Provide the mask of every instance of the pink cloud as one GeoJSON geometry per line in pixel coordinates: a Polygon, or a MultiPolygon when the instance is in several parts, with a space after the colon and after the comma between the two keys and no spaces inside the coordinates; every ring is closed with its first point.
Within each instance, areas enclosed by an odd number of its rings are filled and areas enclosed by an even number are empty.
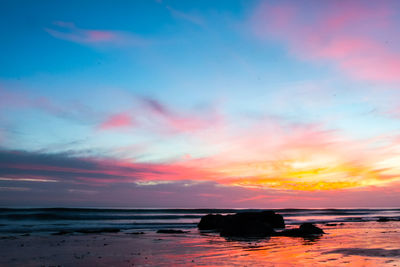
{"type": "Polygon", "coordinates": [[[3,109],[36,109],[58,117],[70,119],[77,121],[87,121],[91,122],[97,120],[102,116],[102,121],[94,128],[97,130],[122,130],[127,129],[132,126],[146,130],[150,130],[160,134],[171,134],[192,133],[219,127],[223,122],[223,118],[214,107],[205,107],[197,110],[189,109],[185,110],[181,109],[173,108],[157,100],[150,98],[143,98],[139,99],[139,104],[133,106],[130,110],[122,112],[114,112],[110,114],[106,114],[92,109],[78,102],[66,103],[60,103],[52,99],[42,95],[32,94],[25,91],[17,91],[7,90],[0,87],[0,111],[3,109]]]}
{"type": "Polygon", "coordinates": [[[311,191],[328,190],[342,190],[348,188],[364,187],[372,184],[380,186],[389,184],[398,180],[400,170],[395,163],[399,157],[399,151],[389,149],[396,144],[386,136],[379,136],[372,139],[362,140],[355,140],[350,138],[338,131],[324,129],[323,125],[299,124],[290,124],[274,119],[252,124],[244,128],[228,128],[222,131],[209,133],[204,138],[202,147],[215,148],[217,152],[207,157],[182,159],[187,166],[194,166],[216,171],[220,174],[217,182],[223,184],[251,188],[268,188],[311,191]]]}
{"type": "Polygon", "coordinates": [[[256,35],[262,38],[273,38],[284,42],[292,53],[303,60],[325,61],[333,64],[353,78],[367,81],[388,82],[400,82],[400,52],[396,45],[388,45],[388,40],[399,41],[392,37],[397,35],[397,28],[394,18],[394,8],[389,1],[380,2],[352,1],[333,2],[329,1],[320,2],[316,1],[312,7],[303,5],[298,2],[279,2],[275,5],[265,1],[258,7],[253,16],[253,25],[256,35]]]}
{"type": "Polygon", "coordinates": [[[126,128],[130,126],[134,126],[138,129],[150,130],[151,131],[162,135],[193,133],[213,128],[218,128],[223,122],[222,116],[213,108],[209,108],[209,107],[194,111],[193,110],[173,109],[169,106],[157,100],[150,98],[141,98],[137,106],[133,106],[130,111],[109,115],[97,127],[98,129],[105,130],[126,128]],[[133,120],[133,115],[130,114],[134,114],[135,120],[133,120]]]}
{"type": "Polygon", "coordinates": [[[75,24],[70,22],[57,21],[53,23],[55,27],[49,28],[45,28],[45,31],[49,33],[52,36],[56,38],[73,42],[90,45],[112,44],[113,45],[144,45],[149,44],[149,40],[147,40],[137,35],[131,33],[119,31],[108,30],[88,29],[78,28],[75,24]]]}
{"type": "MultiPolygon", "coordinates": [[[[196,166],[190,166],[184,162],[176,163],[144,163],[114,159],[86,157],[74,157],[65,154],[44,154],[19,151],[0,151],[0,176],[4,178],[2,182],[8,187],[16,187],[20,185],[28,185],[32,192],[38,192],[30,197],[30,201],[37,200],[37,196],[52,200],[52,204],[68,188],[72,186],[75,190],[99,191],[102,197],[95,197],[84,201],[98,201],[102,199],[111,200],[116,203],[138,206],[142,203],[151,206],[173,206],[232,207],[317,207],[324,206],[328,207],[353,206],[386,206],[398,203],[400,186],[399,181],[381,186],[370,186],[354,188],[309,191],[294,187],[290,189],[286,188],[250,187],[240,185],[240,179],[244,180],[247,177],[233,179],[228,183],[226,174],[215,169],[213,165],[204,166],[200,164],[196,166]]],[[[75,199],[64,196],[66,200],[71,201],[75,199]]],[[[13,194],[12,200],[20,199],[13,194]]],[[[289,181],[282,179],[283,183],[289,181]]],[[[353,179],[350,175],[347,179],[353,179]]]]}
{"type": "Polygon", "coordinates": [[[123,128],[128,127],[133,125],[133,120],[130,114],[126,113],[120,113],[112,115],[111,116],[107,118],[104,122],[99,125],[99,129],[104,130],[108,130],[118,128],[123,128]]]}
{"type": "Polygon", "coordinates": [[[98,42],[109,41],[115,38],[115,34],[111,32],[107,31],[104,31],[92,30],[87,32],[88,35],[88,39],[93,42],[98,42]]]}
{"type": "Polygon", "coordinates": [[[170,108],[164,104],[154,99],[148,98],[143,98],[144,109],[143,112],[146,112],[146,110],[151,114],[147,114],[154,118],[159,124],[159,126],[164,127],[168,131],[175,133],[194,132],[211,128],[217,127],[222,124],[222,116],[217,113],[214,109],[205,109],[200,112],[182,111],[181,109],[179,112],[170,108]]]}

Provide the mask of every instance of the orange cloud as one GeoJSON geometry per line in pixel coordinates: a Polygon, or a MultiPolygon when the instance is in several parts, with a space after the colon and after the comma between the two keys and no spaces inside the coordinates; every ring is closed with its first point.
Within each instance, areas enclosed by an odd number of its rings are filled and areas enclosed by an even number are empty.
{"type": "Polygon", "coordinates": [[[322,130],[320,126],[312,125],[300,125],[284,126],[275,122],[273,127],[256,125],[245,130],[225,132],[218,136],[207,135],[206,146],[217,146],[219,153],[202,159],[188,159],[185,165],[199,167],[219,174],[217,182],[224,185],[231,185],[249,188],[272,188],[276,189],[309,191],[336,190],[373,186],[383,186],[398,181],[400,177],[400,170],[397,166],[400,151],[387,150],[392,145],[379,145],[383,140],[388,141],[386,136],[363,140],[352,140],[343,136],[339,132],[322,130]]]}
{"type": "MultiPolygon", "coordinates": [[[[11,153],[5,153],[0,165],[4,172],[0,174],[6,177],[46,180],[56,177],[76,183],[103,184],[118,183],[137,183],[143,185],[150,185],[180,181],[203,182],[213,182],[222,186],[231,186],[249,189],[266,189],[300,191],[339,191],[345,189],[365,188],[372,186],[381,187],[400,182],[400,169],[398,165],[400,158],[400,146],[397,139],[390,136],[378,136],[374,138],[362,140],[355,140],[347,137],[340,132],[331,130],[324,130],[323,125],[293,124],[275,119],[250,122],[245,126],[225,124],[213,131],[199,132],[192,136],[195,142],[197,151],[190,157],[178,157],[175,161],[147,163],[129,160],[96,158],[79,158],[60,155],[40,155],[24,153],[19,158],[11,153]],[[25,177],[29,174],[35,177],[25,177]],[[200,158],[194,154],[204,156],[200,158]]],[[[111,117],[102,124],[104,129],[120,128],[131,124],[129,114],[121,113],[111,117]]]]}

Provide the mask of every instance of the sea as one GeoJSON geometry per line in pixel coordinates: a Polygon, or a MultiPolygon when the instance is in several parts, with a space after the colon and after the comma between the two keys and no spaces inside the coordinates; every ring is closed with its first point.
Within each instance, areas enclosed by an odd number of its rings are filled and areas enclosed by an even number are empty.
{"type": "MultiPolygon", "coordinates": [[[[143,231],[143,232],[164,229],[195,230],[202,216],[209,214],[231,214],[252,211],[262,211],[262,209],[131,209],[109,208],[0,208],[0,234],[22,233],[37,234],[50,234],[60,232],[97,232],[118,231],[122,232],[143,231]]],[[[355,222],[363,222],[376,221],[381,217],[389,218],[400,219],[400,209],[396,208],[384,209],[362,209],[357,208],[353,209],[270,209],[283,216],[287,227],[295,226],[302,223],[309,222],[317,224],[355,222]]]]}

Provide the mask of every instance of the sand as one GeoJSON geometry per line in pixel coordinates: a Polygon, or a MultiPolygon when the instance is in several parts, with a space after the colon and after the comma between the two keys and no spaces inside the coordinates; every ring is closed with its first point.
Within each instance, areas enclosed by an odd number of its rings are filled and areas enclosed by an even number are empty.
{"type": "Polygon", "coordinates": [[[188,233],[176,234],[161,234],[154,231],[147,231],[143,234],[112,233],[102,234],[77,234],[55,235],[38,234],[32,235],[0,235],[0,266],[174,266],[178,265],[185,266],[308,266],[312,265],[323,266],[400,266],[400,222],[387,222],[383,223],[373,222],[361,222],[332,226],[322,226],[327,234],[319,238],[311,239],[284,237],[274,237],[257,240],[229,240],[212,233],[201,234],[195,228],[188,233]]]}

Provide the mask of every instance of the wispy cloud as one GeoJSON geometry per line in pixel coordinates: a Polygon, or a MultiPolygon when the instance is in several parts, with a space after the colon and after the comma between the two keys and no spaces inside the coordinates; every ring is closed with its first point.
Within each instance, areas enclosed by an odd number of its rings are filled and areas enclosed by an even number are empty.
{"type": "Polygon", "coordinates": [[[119,114],[114,114],[109,117],[103,122],[99,125],[99,129],[101,130],[105,130],[125,128],[133,125],[133,120],[130,114],[126,113],[117,113],[119,114]]]}
{"type": "MultiPolygon", "coordinates": [[[[268,117],[247,121],[245,125],[236,123],[226,118],[220,118],[217,113],[208,111],[197,113],[184,112],[180,110],[173,109],[161,102],[151,98],[142,98],[140,112],[135,113],[135,121],[140,122],[134,126],[156,130],[160,134],[187,134],[196,146],[192,150],[208,156],[200,157],[183,156],[178,161],[180,166],[198,171],[209,171],[214,175],[201,177],[199,181],[213,181],[221,185],[251,188],[273,188],[277,190],[297,190],[308,191],[331,190],[340,190],[352,188],[364,188],[372,185],[381,186],[387,185],[397,181],[400,171],[394,163],[399,156],[400,151],[396,151],[388,148],[397,147],[397,142],[389,136],[379,136],[369,139],[359,140],[348,137],[343,132],[336,130],[328,130],[325,124],[297,123],[291,122],[279,117],[268,117]]],[[[155,180],[165,181],[161,176],[155,180]]],[[[194,177],[188,179],[195,181],[194,177]]],[[[125,121],[121,124],[125,127],[125,121]]]]}
{"type": "Polygon", "coordinates": [[[173,108],[153,98],[148,97],[136,98],[137,104],[128,111],[122,112],[108,116],[98,125],[98,128],[103,130],[118,129],[133,127],[140,129],[155,131],[156,133],[165,134],[175,134],[192,133],[218,127],[223,123],[222,117],[216,109],[210,107],[194,111],[195,110],[186,110],[177,108],[173,108]]]}
{"type": "Polygon", "coordinates": [[[166,8],[170,11],[171,15],[178,19],[181,19],[197,25],[199,26],[203,26],[205,25],[205,21],[199,16],[191,13],[183,12],[171,7],[172,6],[166,6],[166,8]]]}
{"type": "MultiPolygon", "coordinates": [[[[169,162],[155,161],[151,164],[142,162],[121,160],[117,157],[125,152],[114,154],[115,160],[104,159],[99,156],[90,158],[78,158],[70,153],[66,155],[20,152],[16,153],[19,157],[7,152],[0,160],[0,177],[12,178],[14,182],[47,181],[60,179],[65,182],[96,184],[104,184],[121,182],[140,183],[154,183],[186,180],[206,182],[211,181],[221,185],[249,188],[272,188],[278,190],[301,190],[305,191],[336,190],[388,185],[397,181],[400,174],[400,170],[397,165],[400,153],[398,140],[387,136],[378,137],[368,140],[355,140],[336,130],[328,130],[324,124],[304,124],[291,122],[279,117],[269,117],[247,121],[231,120],[220,115],[219,108],[209,107],[195,110],[173,107],[155,99],[142,97],[135,100],[131,110],[96,116],[90,120],[104,119],[93,127],[98,135],[107,134],[107,130],[141,129],[145,133],[155,134],[157,141],[153,139],[146,144],[146,151],[159,149],[160,136],[171,143],[172,149],[174,142],[171,138],[188,137],[183,141],[188,148],[169,162]],[[203,157],[183,156],[192,152],[203,157]]],[[[68,108],[64,105],[55,105],[47,101],[38,101],[34,98],[12,94],[5,94],[4,106],[35,107],[56,115],[68,113],[68,108]]],[[[130,160],[135,153],[136,146],[119,147],[119,151],[128,151],[130,160]]],[[[92,155],[104,155],[104,153],[88,153],[92,155]]]]}
{"type": "Polygon", "coordinates": [[[26,192],[24,191],[29,191],[32,189],[25,187],[0,187],[0,191],[19,191],[26,192]]]}
{"type": "Polygon", "coordinates": [[[28,182],[39,182],[46,183],[50,181],[55,182],[72,183],[104,184],[111,183],[131,183],[147,181],[165,181],[188,180],[189,178],[195,180],[208,180],[213,177],[212,173],[191,167],[186,167],[180,164],[146,163],[138,163],[115,159],[74,157],[68,154],[57,154],[37,153],[21,151],[10,151],[4,150],[0,152],[0,176],[5,178],[1,181],[28,182]]]}
{"type": "Polygon", "coordinates": [[[46,96],[25,91],[18,91],[4,88],[0,84],[0,111],[7,109],[13,109],[17,110],[26,109],[34,109],[39,110],[54,116],[79,122],[92,120],[100,115],[96,112],[88,106],[78,101],[66,103],[60,103],[53,99],[46,96]]]}
{"type": "Polygon", "coordinates": [[[248,126],[247,129],[234,129],[230,128],[217,134],[210,134],[205,137],[205,147],[217,147],[219,152],[209,157],[186,160],[187,165],[205,168],[216,171],[220,174],[218,182],[222,184],[251,188],[268,188],[311,191],[326,190],[340,190],[348,188],[360,188],[372,185],[383,186],[398,181],[399,170],[394,163],[399,156],[399,151],[388,149],[397,146],[395,141],[391,141],[387,136],[378,137],[373,139],[355,140],[347,137],[340,131],[324,130],[322,125],[300,124],[287,124],[274,120],[248,126]]]}
{"type": "Polygon", "coordinates": [[[31,182],[57,182],[57,180],[51,179],[32,178],[26,178],[4,177],[0,177],[0,181],[11,181],[31,182]]]}
{"type": "Polygon", "coordinates": [[[354,79],[381,82],[400,82],[400,51],[398,47],[399,40],[393,36],[398,35],[394,21],[397,5],[393,2],[385,1],[381,2],[365,1],[343,1],[339,2],[327,1],[323,2],[313,1],[312,12],[309,5],[303,5],[299,2],[286,1],[282,2],[263,2],[256,8],[253,18],[253,26],[256,34],[260,37],[280,40],[286,44],[291,52],[301,59],[315,61],[324,61],[335,65],[354,79]]]}
{"type": "Polygon", "coordinates": [[[165,127],[165,129],[169,130],[173,132],[178,132],[182,133],[187,132],[194,132],[211,128],[217,127],[223,123],[223,119],[219,112],[213,108],[204,109],[196,112],[185,110],[187,111],[179,110],[174,110],[168,107],[164,104],[152,98],[142,98],[142,102],[144,105],[144,112],[149,112],[149,115],[158,120],[159,123],[165,127]]]}
{"type": "Polygon", "coordinates": [[[91,29],[80,28],[71,22],[55,21],[52,27],[45,28],[45,31],[49,33],[52,36],[56,38],[69,41],[87,45],[112,45],[123,46],[127,45],[140,46],[146,45],[150,43],[150,41],[138,35],[129,32],[109,30],[91,29]]]}

